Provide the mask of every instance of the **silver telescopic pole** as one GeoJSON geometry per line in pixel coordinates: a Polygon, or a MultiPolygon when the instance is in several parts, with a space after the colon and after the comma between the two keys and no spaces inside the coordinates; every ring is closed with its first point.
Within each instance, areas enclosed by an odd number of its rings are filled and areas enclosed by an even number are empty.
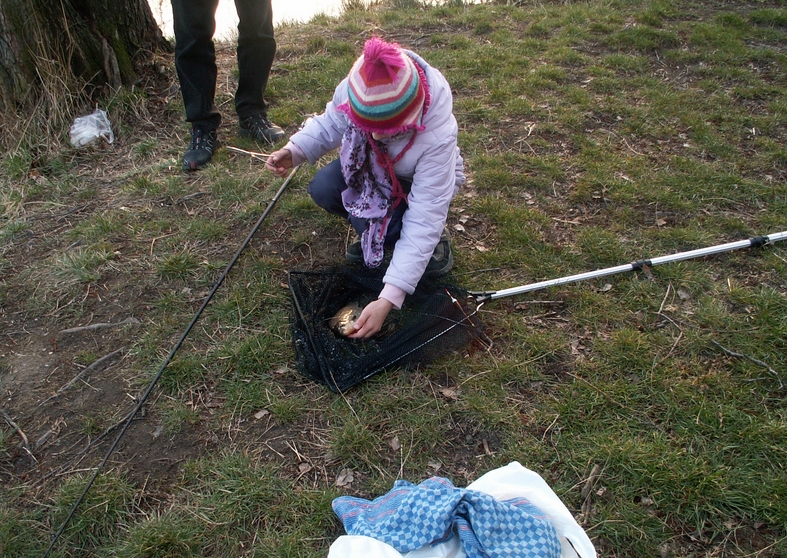
{"type": "Polygon", "coordinates": [[[767,245],[787,239],[787,231],[772,234],[695,250],[655,258],[579,274],[491,292],[472,292],[468,294],[475,296],[477,301],[483,302],[520,294],[555,286],[597,278],[629,271],[639,270],[646,266],[651,267],[662,264],[687,260],[745,248],[767,245]]]}

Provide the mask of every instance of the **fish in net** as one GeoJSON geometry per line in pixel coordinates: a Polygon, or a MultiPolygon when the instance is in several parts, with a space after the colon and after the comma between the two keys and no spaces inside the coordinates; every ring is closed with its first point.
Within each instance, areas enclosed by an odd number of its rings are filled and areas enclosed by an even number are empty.
{"type": "Polygon", "coordinates": [[[377,297],[383,286],[382,279],[385,270],[370,270],[362,266],[346,265],[322,271],[290,271],[288,280],[293,302],[292,330],[297,369],[303,375],[330,388],[333,392],[342,392],[380,372],[395,367],[410,367],[429,363],[474,341],[487,342],[483,325],[475,313],[468,310],[463,302],[467,299],[467,291],[439,280],[422,279],[414,293],[406,298],[401,310],[391,312],[377,335],[368,339],[350,339],[336,332],[334,316],[345,307],[356,304],[361,307],[377,297]]]}

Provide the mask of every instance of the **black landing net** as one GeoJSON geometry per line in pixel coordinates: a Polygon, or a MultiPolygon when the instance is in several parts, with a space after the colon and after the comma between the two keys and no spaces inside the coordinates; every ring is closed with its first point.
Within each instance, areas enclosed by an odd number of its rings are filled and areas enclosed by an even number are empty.
{"type": "Polygon", "coordinates": [[[310,379],[326,385],[335,392],[342,392],[380,372],[391,368],[424,365],[474,342],[489,342],[483,332],[484,326],[473,311],[467,309],[468,293],[459,287],[436,280],[422,279],[415,293],[407,297],[401,310],[391,311],[380,333],[367,340],[348,339],[333,331],[329,326],[330,319],[347,304],[356,303],[362,307],[377,297],[383,287],[381,271],[346,265],[324,271],[289,272],[289,285],[293,301],[293,339],[298,371],[310,379]]]}

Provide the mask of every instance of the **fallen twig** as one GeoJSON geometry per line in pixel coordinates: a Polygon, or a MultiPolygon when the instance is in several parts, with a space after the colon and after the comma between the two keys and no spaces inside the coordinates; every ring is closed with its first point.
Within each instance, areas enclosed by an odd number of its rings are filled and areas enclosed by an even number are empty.
{"type": "Polygon", "coordinates": [[[615,404],[631,412],[632,416],[637,415],[643,415],[647,416],[647,414],[621,403],[604,391],[599,388],[589,381],[570,372],[566,372],[566,374],[577,380],[583,382],[596,391],[605,397],[610,401],[615,404]]]}
{"type": "Polygon", "coordinates": [[[662,317],[674,324],[679,329],[679,334],[668,353],[664,357],[657,361],[655,359],[651,368],[651,373],[671,356],[681,340],[683,336],[683,328],[673,320],[663,312],[673,286],[669,283],[664,297],[658,310],[657,315],[662,317]]]}
{"type": "Polygon", "coordinates": [[[66,384],[59,389],[56,393],[39,404],[39,406],[43,405],[56,397],[68,389],[74,384],[85,376],[87,373],[96,369],[102,364],[108,360],[123,352],[123,349],[119,349],[100,358],[82,370],[66,384]]]}
{"type": "Polygon", "coordinates": [[[241,149],[236,147],[230,146],[225,147],[228,151],[236,153],[247,155],[251,157],[252,159],[256,159],[261,161],[266,162],[270,154],[258,152],[254,152],[241,149]]]}
{"type": "Polygon", "coordinates": [[[198,191],[183,196],[177,199],[176,203],[181,203],[209,194],[205,191],[198,191]]]}
{"type": "Polygon", "coordinates": [[[659,309],[657,313],[657,315],[662,315],[663,310],[665,306],[667,300],[671,291],[672,286],[670,282],[667,286],[667,289],[664,297],[662,301],[659,309]]]}
{"type": "Polygon", "coordinates": [[[59,417],[54,423],[52,427],[37,440],[34,447],[37,452],[47,441],[49,441],[53,437],[59,434],[62,426],[66,424],[63,417],[59,417]]]}
{"type": "Polygon", "coordinates": [[[18,433],[22,441],[22,447],[28,454],[34,462],[38,462],[37,461],[29,447],[29,441],[27,437],[20,427],[16,424],[6,412],[0,409],[0,413],[8,424],[14,431],[14,433],[18,433]]]}
{"type": "Polygon", "coordinates": [[[139,320],[133,317],[130,317],[120,322],[112,323],[99,323],[62,330],[59,334],[67,334],[84,331],[90,331],[107,328],[131,324],[140,324],[139,320]]]}
{"type": "Polygon", "coordinates": [[[26,435],[21,429],[10,417],[4,410],[0,410],[0,412],[8,424],[14,431],[14,433],[18,433],[22,439],[25,446],[29,445],[29,441],[26,435]]]}
{"type": "Polygon", "coordinates": [[[588,517],[590,513],[592,505],[592,490],[600,474],[601,466],[595,463],[581,490],[581,496],[583,500],[581,511],[584,518],[588,517]]]}
{"type": "Polygon", "coordinates": [[[528,301],[524,301],[518,302],[514,305],[514,309],[517,310],[523,309],[531,305],[557,306],[564,306],[567,302],[560,300],[532,300],[528,301]]]}
{"type": "Polygon", "coordinates": [[[783,381],[778,373],[770,366],[766,363],[749,355],[734,352],[718,343],[714,340],[710,341],[722,350],[726,354],[734,357],[747,359],[754,363],[767,369],[778,380],[780,390],[784,387],[783,381]]]}
{"type": "Polygon", "coordinates": [[[655,358],[651,369],[651,373],[657,367],[659,366],[669,358],[677,347],[683,336],[683,332],[681,329],[679,335],[673,344],[669,352],[662,358],[658,361],[655,361],[655,358]]]}
{"type": "MultiPolygon", "coordinates": [[[[62,474],[75,464],[80,463],[90,450],[95,447],[107,436],[114,430],[121,426],[134,412],[130,412],[120,421],[107,428],[102,434],[91,440],[89,439],[87,444],[82,449],[72,456],[68,458],[57,467],[53,469],[39,479],[35,481],[34,485],[39,485],[51,478],[62,474]]],[[[77,472],[72,468],[69,473],[77,472]]],[[[94,469],[87,469],[92,471],[94,469]]]]}

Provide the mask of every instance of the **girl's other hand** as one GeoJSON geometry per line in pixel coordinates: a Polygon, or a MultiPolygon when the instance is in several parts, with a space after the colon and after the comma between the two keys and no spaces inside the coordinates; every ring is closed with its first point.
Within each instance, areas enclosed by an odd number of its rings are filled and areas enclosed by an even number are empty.
{"type": "Polygon", "coordinates": [[[292,155],[289,149],[283,148],[272,153],[265,162],[265,167],[278,177],[284,177],[287,173],[287,171],[293,167],[292,155]]]}

